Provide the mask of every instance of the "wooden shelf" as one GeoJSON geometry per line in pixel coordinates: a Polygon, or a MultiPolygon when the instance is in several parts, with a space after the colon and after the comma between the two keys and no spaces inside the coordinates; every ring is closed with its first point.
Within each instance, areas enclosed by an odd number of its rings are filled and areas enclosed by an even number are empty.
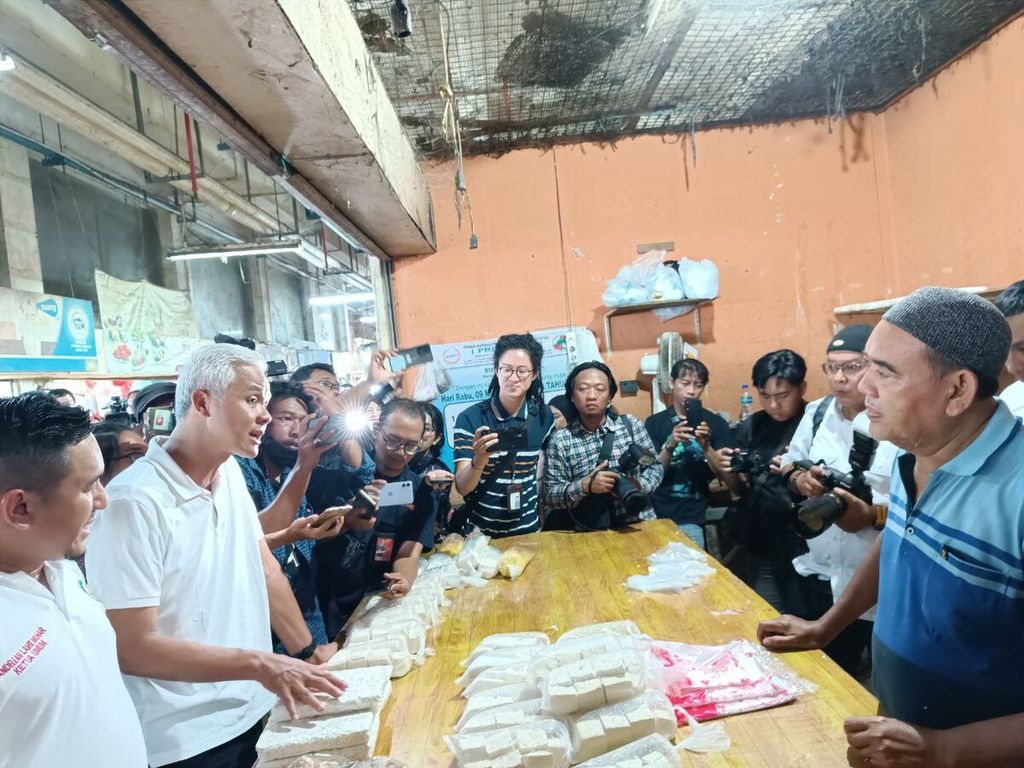
{"type": "MultiPolygon", "coordinates": [[[[833,312],[838,318],[858,315],[883,314],[906,296],[901,296],[888,299],[840,306],[834,308],[833,312]]],[[[975,286],[958,289],[970,293],[976,294],[993,301],[1004,289],[993,289],[983,286],[975,286]]]]}
{"type": "Polygon", "coordinates": [[[604,315],[604,326],[606,347],[609,354],[613,351],[611,327],[611,317],[666,308],[693,308],[695,338],[697,343],[701,343],[701,332],[699,307],[710,304],[719,297],[714,298],[686,299],[671,301],[663,301],[626,305],[609,309],[604,315]]]}

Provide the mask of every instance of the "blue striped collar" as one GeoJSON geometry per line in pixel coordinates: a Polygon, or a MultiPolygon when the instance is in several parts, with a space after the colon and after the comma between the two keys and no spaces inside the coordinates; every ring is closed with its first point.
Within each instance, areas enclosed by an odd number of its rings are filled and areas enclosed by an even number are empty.
{"type": "MultiPolygon", "coordinates": [[[[509,414],[501,402],[500,398],[497,394],[491,397],[491,404],[496,417],[500,421],[506,421],[514,416],[509,414]]],[[[528,416],[529,397],[525,398],[521,407],[515,417],[521,419],[525,420],[528,416]]]]}
{"type": "Polygon", "coordinates": [[[1011,413],[1007,405],[1001,401],[997,401],[997,408],[985,427],[975,440],[956,456],[941,467],[940,471],[950,474],[964,476],[971,476],[979,473],[986,461],[1014,435],[1021,429],[1020,420],[1011,413]]]}

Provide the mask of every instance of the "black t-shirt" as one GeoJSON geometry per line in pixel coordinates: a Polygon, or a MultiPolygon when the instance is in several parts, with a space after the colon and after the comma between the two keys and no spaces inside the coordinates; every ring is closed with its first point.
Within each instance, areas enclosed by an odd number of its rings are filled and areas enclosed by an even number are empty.
{"type": "MultiPolygon", "coordinates": [[[[407,467],[396,477],[385,476],[377,469],[374,477],[389,482],[413,482],[414,501],[411,507],[401,506],[380,507],[377,511],[377,521],[373,530],[366,532],[350,532],[318,542],[315,549],[317,564],[317,590],[329,638],[333,638],[364,595],[382,588],[377,574],[393,570],[393,562],[404,542],[413,541],[421,543],[425,549],[431,549],[434,539],[434,510],[431,488],[407,467]],[[375,564],[376,541],[383,535],[391,535],[394,539],[389,563],[375,564]]],[[[357,489],[352,487],[346,497],[350,499],[357,489]]]]}
{"type": "MultiPolygon", "coordinates": [[[[703,524],[710,494],[709,485],[714,476],[702,449],[696,441],[679,443],[673,453],[662,483],[651,497],[657,517],[671,519],[678,524],[703,524]]],[[[673,407],[648,417],[645,427],[653,442],[656,450],[660,452],[669,439],[676,424],[681,420],[673,407]]],[[[708,424],[710,431],[709,442],[712,449],[735,448],[737,444],[725,419],[702,407],[702,420],[708,424]]]]}
{"type": "MultiPolygon", "coordinates": [[[[806,544],[792,529],[792,502],[788,488],[780,475],[765,471],[750,477],[750,487],[743,495],[738,505],[737,516],[731,521],[729,533],[752,554],[767,561],[780,563],[787,562],[806,551],[806,544]]],[[[736,437],[739,447],[757,457],[766,469],[774,457],[784,453],[804,415],[804,404],[793,418],[783,422],[776,421],[763,411],[756,412],[737,426],[736,437]]]]}

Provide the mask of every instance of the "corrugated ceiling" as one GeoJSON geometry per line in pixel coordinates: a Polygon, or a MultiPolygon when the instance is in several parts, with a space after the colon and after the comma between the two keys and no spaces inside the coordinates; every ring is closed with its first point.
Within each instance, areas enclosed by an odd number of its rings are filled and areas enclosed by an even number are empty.
{"type": "Polygon", "coordinates": [[[447,102],[441,95],[445,72],[441,30],[447,39],[453,89],[457,99],[465,154],[500,153],[524,146],[543,146],[573,140],[611,140],[638,133],[686,132],[710,126],[772,122],[806,116],[838,116],[851,111],[880,109],[1023,10],[1024,0],[445,0],[407,0],[413,15],[413,36],[400,41],[391,36],[390,0],[349,0],[400,116],[417,148],[427,156],[451,151],[441,126],[447,102]]]}

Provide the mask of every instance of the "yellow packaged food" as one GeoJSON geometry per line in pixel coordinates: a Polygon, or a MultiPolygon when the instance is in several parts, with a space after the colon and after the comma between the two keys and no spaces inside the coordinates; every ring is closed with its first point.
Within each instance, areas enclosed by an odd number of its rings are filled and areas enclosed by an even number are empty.
{"type": "Polygon", "coordinates": [[[499,572],[510,579],[514,580],[522,574],[526,567],[532,560],[536,552],[535,548],[529,547],[522,545],[512,545],[503,552],[499,561],[499,572]]]}
{"type": "Polygon", "coordinates": [[[445,537],[435,549],[436,552],[444,553],[454,557],[460,553],[465,543],[464,537],[456,533],[451,533],[445,537]]]}

